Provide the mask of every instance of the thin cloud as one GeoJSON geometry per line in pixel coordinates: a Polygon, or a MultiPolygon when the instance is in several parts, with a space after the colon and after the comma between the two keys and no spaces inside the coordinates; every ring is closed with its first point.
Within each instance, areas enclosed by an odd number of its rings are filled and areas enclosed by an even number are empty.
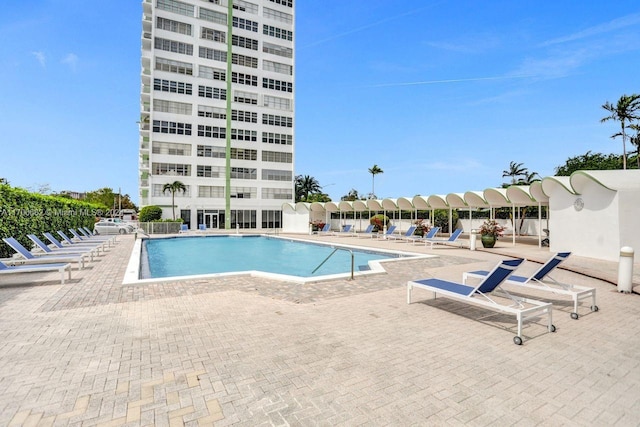
{"type": "Polygon", "coordinates": [[[46,58],[44,52],[39,51],[31,52],[32,56],[33,55],[43,68],[46,68],[46,58]]]}
{"type": "Polygon", "coordinates": [[[406,82],[392,83],[380,84],[365,86],[363,87],[371,88],[394,87],[409,86],[456,83],[499,80],[520,79],[531,78],[536,76],[532,74],[524,74],[522,75],[492,76],[488,77],[478,77],[455,79],[429,80],[424,81],[406,82]]]}
{"type": "Polygon", "coordinates": [[[75,72],[77,68],[77,64],[79,60],[78,56],[72,53],[68,53],[61,61],[61,63],[66,64],[70,67],[73,72],[75,72]]]}
{"type": "Polygon", "coordinates": [[[560,37],[543,42],[540,46],[543,47],[575,41],[598,35],[607,33],[628,27],[640,24],[640,13],[636,14],[633,14],[618,18],[605,23],[590,27],[586,29],[566,36],[560,37]]]}

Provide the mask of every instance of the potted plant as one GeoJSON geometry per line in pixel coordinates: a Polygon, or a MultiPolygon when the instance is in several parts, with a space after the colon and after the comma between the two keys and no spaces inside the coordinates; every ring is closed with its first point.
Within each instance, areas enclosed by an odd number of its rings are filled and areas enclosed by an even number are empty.
{"type": "Polygon", "coordinates": [[[374,226],[373,232],[374,232],[378,233],[383,232],[384,228],[389,226],[389,222],[390,222],[389,218],[386,216],[381,214],[377,214],[370,218],[370,224],[374,226]]]}
{"type": "Polygon", "coordinates": [[[316,221],[311,221],[310,224],[312,227],[312,232],[316,232],[321,230],[324,228],[325,224],[325,222],[321,220],[314,220],[316,221]]]}
{"type": "Polygon", "coordinates": [[[431,226],[422,219],[419,219],[414,222],[414,224],[416,227],[415,232],[414,230],[414,235],[423,237],[424,235],[428,233],[431,228],[431,226]]]}
{"type": "Polygon", "coordinates": [[[482,225],[479,230],[483,247],[488,248],[493,248],[499,236],[502,236],[503,230],[504,232],[504,227],[499,224],[494,220],[486,220],[482,225]]]}

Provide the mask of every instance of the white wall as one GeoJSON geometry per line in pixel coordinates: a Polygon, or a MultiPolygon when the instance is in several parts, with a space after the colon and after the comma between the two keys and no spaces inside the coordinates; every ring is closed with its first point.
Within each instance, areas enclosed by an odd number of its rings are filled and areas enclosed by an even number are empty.
{"type": "Polygon", "coordinates": [[[308,211],[303,213],[289,210],[290,209],[283,209],[282,227],[282,231],[288,233],[309,233],[309,227],[310,219],[308,211]]]}

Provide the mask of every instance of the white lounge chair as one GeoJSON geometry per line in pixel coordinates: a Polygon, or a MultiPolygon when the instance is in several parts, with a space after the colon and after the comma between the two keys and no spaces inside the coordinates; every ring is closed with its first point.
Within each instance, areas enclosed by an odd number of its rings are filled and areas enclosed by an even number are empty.
{"type": "Polygon", "coordinates": [[[494,269],[489,272],[479,284],[472,286],[434,278],[412,281],[407,282],[407,303],[411,304],[411,293],[413,288],[419,288],[433,292],[435,298],[437,294],[469,304],[476,305],[495,311],[515,315],[517,322],[517,334],[514,338],[514,344],[522,345],[522,328],[524,320],[546,314],[548,318],[547,328],[549,332],[555,332],[555,327],[552,323],[552,304],[540,301],[512,296],[500,288],[503,293],[507,298],[506,304],[501,304],[488,295],[498,288],[507,278],[524,260],[518,259],[501,261],[494,269]]]}
{"type": "Polygon", "coordinates": [[[424,236],[415,236],[415,235],[410,237],[409,240],[413,241],[413,245],[417,242],[425,241],[426,240],[435,238],[436,234],[440,231],[440,227],[435,226],[430,229],[424,236]]]}
{"type": "Polygon", "coordinates": [[[69,279],[71,279],[71,265],[67,263],[56,263],[44,264],[26,265],[10,266],[0,261],[0,275],[29,273],[58,271],[61,275],[61,284],[64,284],[65,280],[65,270],[68,270],[69,279]]]}
{"type": "Polygon", "coordinates": [[[333,232],[332,235],[339,236],[350,236],[354,235],[354,232],[352,230],[352,226],[351,224],[347,224],[343,226],[341,231],[337,232],[333,232]]]}
{"type": "Polygon", "coordinates": [[[439,244],[452,244],[456,243],[462,246],[460,242],[456,242],[463,231],[462,229],[456,229],[449,238],[443,239],[445,238],[432,238],[424,239],[426,245],[430,245],[430,249],[432,249],[434,245],[439,244]]]}
{"type": "Polygon", "coordinates": [[[375,225],[371,224],[367,226],[367,227],[363,232],[358,235],[358,238],[365,237],[369,237],[372,235],[374,226],[375,225]]]}
{"type": "Polygon", "coordinates": [[[416,227],[417,226],[410,226],[405,233],[406,234],[400,235],[390,235],[389,234],[388,239],[393,240],[397,240],[401,241],[405,240],[409,240],[415,231],[416,227]]]}
{"type": "MultiPolygon", "coordinates": [[[[568,252],[560,252],[552,257],[537,270],[528,277],[513,275],[508,277],[505,283],[515,285],[516,287],[527,288],[550,292],[555,294],[571,296],[574,304],[573,312],[570,314],[572,319],[579,319],[578,308],[580,300],[587,298],[592,298],[592,303],[590,307],[593,312],[598,311],[598,307],[596,304],[596,289],[558,282],[548,275],[554,269],[572,253],[568,252]]],[[[489,272],[481,270],[477,271],[467,272],[463,274],[463,283],[466,283],[467,277],[484,278],[489,272]]]]}
{"type": "Polygon", "coordinates": [[[44,253],[48,254],[69,255],[87,255],[90,257],[90,261],[93,261],[94,251],[97,256],[98,249],[97,247],[75,248],[71,247],[59,248],[51,248],[34,234],[28,234],[27,237],[44,253]]]}
{"type": "Polygon", "coordinates": [[[18,261],[22,264],[37,264],[61,262],[64,263],[75,262],[79,264],[79,268],[83,269],[86,255],[78,254],[71,254],[67,255],[63,254],[58,255],[54,254],[50,254],[34,255],[13,237],[3,238],[3,241],[11,247],[15,251],[25,259],[18,261]]]}
{"type": "Polygon", "coordinates": [[[395,231],[396,227],[394,224],[387,229],[386,233],[381,234],[377,233],[372,233],[371,237],[378,237],[387,238],[392,235],[395,231]]]}

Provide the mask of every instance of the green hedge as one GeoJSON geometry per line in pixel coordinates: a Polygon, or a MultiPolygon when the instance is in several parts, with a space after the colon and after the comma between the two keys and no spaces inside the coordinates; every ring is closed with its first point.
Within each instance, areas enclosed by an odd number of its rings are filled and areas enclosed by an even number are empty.
{"type": "MultiPolygon", "coordinates": [[[[97,205],[66,198],[49,196],[29,192],[22,189],[0,184],[0,237],[14,237],[30,250],[34,245],[26,234],[35,234],[41,238],[43,232],[61,230],[65,231],[71,228],[77,228],[81,226],[86,226],[92,229],[95,222],[96,216],[102,215],[104,207],[97,205]]],[[[5,242],[0,241],[0,258],[9,258],[15,253],[5,242]]]]}

